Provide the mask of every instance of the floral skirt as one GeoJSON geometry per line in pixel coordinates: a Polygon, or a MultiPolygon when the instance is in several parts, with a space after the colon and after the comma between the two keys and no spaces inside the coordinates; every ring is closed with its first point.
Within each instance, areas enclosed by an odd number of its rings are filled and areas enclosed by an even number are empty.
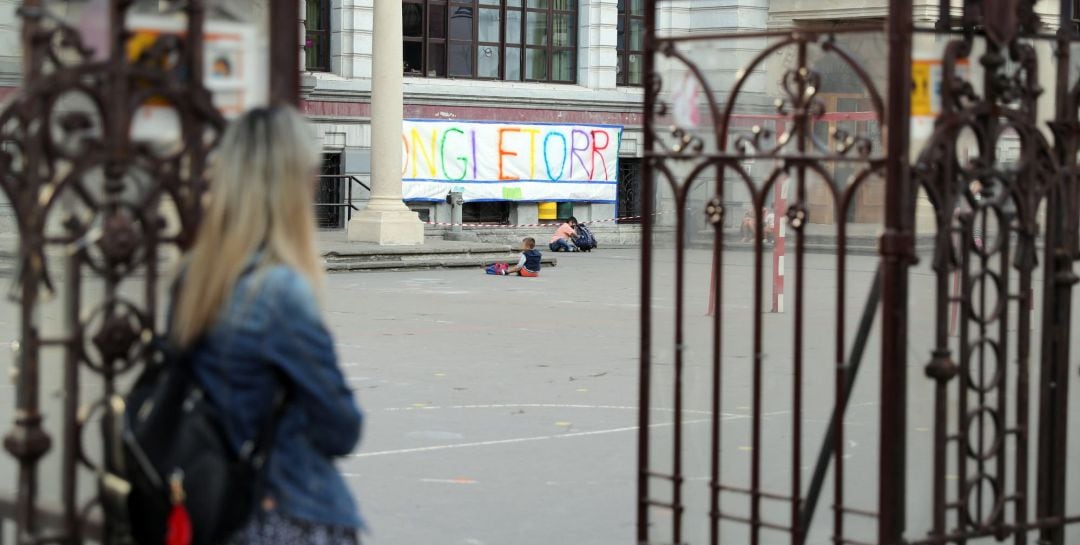
{"type": "Polygon", "coordinates": [[[245,527],[240,530],[229,540],[228,545],[358,545],[357,530],[350,528],[331,526],[294,519],[273,511],[260,511],[252,517],[245,527]]]}

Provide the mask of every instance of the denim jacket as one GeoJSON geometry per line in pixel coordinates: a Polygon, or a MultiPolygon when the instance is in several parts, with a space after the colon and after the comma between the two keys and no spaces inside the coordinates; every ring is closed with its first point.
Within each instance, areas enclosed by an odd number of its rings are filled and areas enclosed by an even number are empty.
{"type": "Polygon", "coordinates": [[[362,416],[338,364],[333,342],[320,317],[310,285],[297,271],[279,264],[243,274],[214,324],[194,350],[191,359],[196,376],[209,398],[225,416],[227,433],[239,453],[251,445],[273,414],[275,401],[283,388],[286,394],[266,466],[265,489],[279,513],[309,522],[344,527],[363,528],[358,509],[341,474],[336,470],[333,459],[350,454],[360,439],[362,416]]]}

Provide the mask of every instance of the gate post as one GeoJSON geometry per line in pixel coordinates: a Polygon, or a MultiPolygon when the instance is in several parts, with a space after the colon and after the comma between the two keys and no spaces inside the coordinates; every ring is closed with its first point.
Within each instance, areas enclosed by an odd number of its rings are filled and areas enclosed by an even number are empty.
{"type": "MultiPolygon", "coordinates": [[[[20,296],[20,336],[16,356],[15,419],[3,436],[3,448],[18,464],[17,475],[0,500],[0,519],[14,519],[14,543],[127,543],[124,514],[115,501],[123,499],[123,486],[116,486],[116,443],[108,440],[88,451],[82,439],[119,423],[115,396],[122,386],[121,375],[135,373],[152,355],[151,339],[160,332],[159,312],[160,253],[189,244],[200,216],[207,157],[225,124],[201,78],[205,1],[191,0],[175,10],[186,17],[186,26],[164,31],[134,60],[123,52],[130,35],[123,22],[133,3],[119,0],[94,2],[104,29],[92,31],[101,42],[91,47],[77,27],[44,11],[43,0],[23,0],[21,4],[23,79],[19,89],[0,111],[5,160],[0,162],[0,190],[13,207],[19,230],[16,288],[20,296]],[[167,99],[180,122],[175,138],[167,132],[148,137],[133,134],[135,107],[159,93],[167,99]],[[64,399],[55,402],[55,439],[42,426],[43,385],[47,370],[63,382],[64,399]],[[42,505],[38,492],[43,469],[38,462],[50,450],[60,466],[48,479],[59,481],[60,505],[42,505]],[[60,332],[44,334],[40,325],[43,296],[57,292],[64,309],[60,332]],[[79,295],[85,277],[104,284],[103,295],[90,301],[79,295]],[[78,194],[93,220],[81,213],[62,216],[67,198],[78,194]],[[93,103],[68,108],[55,98],[75,90],[93,103]],[[158,139],[184,143],[176,154],[165,157],[155,152],[158,139]],[[80,395],[83,374],[101,379],[88,400],[80,395]],[[121,295],[116,287],[137,276],[145,289],[121,295]],[[162,209],[169,208],[179,219],[179,233],[173,233],[162,209]],[[64,235],[49,235],[53,220],[63,224],[64,235]],[[48,121],[59,119],[61,131],[48,130],[48,121]],[[82,477],[97,478],[97,485],[81,485],[82,477]],[[64,290],[54,290],[51,283],[59,279],[64,290]],[[50,276],[50,270],[63,271],[66,276],[50,276]],[[54,250],[59,267],[49,264],[54,250]],[[57,356],[43,357],[45,347],[57,356]],[[56,359],[62,365],[43,366],[56,359]]],[[[296,103],[299,59],[298,1],[271,1],[272,57],[276,63],[268,80],[275,102],[296,103]]]]}
{"type": "Polygon", "coordinates": [[[883,292],[882,307],[882,353],[879,476],[878,545],[897,545],[902,542],[905,527],[906,431],[906,389],[908,268],[914,258],[910,199],[912,194],[908,162],[910,119],[912,0],[890,0],[886,31],[889,46],[888,53],[887,144],[885,230],[880,240],[883,292]]]}
{"type": "MultiPolygon", "coordinates": [[[[1078,280],[1072,269],[1077,223],[1074,207],[1076,176],[1071,173],[1046,196],[1045,269],[1042,345],[1042,359],[1040,372],[1036,510],[1037,519],[1064,517],[1066,496],[1068,394],[1069,390],[1069,345],[1072,287],[1078,280]]],[[[1060,123],[1058,153],[1063,167],[1075,168],[1077,143],[1075,133],[1076,111],[1069,86],[1070,40],[1073,36],[1071,7],[1063,1],[1060,15],[1056,53],[1058,68],[1056,87],[1056,119],[1060,123]]],[[[1040,530],[1040,543],[1063,545],[1065,532],[1063,526],[1056,525],[1040,530]]]]}
{"type": "Polygon", "coordinates": [[[270,92],[269,96],[271,104],[282,104],[299,105],[300,39],[299,16],[299,3],[295,0],[274,0],[270,5],[270,62],[269,79],[270,92]]]}

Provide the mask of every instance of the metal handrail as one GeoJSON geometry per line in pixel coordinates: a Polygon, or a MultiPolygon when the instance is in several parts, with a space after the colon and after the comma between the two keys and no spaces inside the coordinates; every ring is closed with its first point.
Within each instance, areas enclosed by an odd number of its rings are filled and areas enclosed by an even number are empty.
{"type": "Polygon", "coordinates": [[[315,203],[315,207],[328,207],[335,208],[344,207],[348,208],[347,213],[346,222],[351,219],[351,212],[361,210],[353,204],[353,183],[360,185],[363,188],[371,192],[371,187],[354,175],[344,174],[325,174],[317,176],[321,180],[339,180],[344,179],[348,180],[347,186],[346,199],[345,203],[315,203]]]}

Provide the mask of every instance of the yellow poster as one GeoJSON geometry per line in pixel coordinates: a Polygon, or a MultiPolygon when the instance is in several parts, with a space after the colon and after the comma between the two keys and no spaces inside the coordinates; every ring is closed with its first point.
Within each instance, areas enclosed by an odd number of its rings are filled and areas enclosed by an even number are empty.
{"type": "MultiPolygon", "coordinates": [[[[932,117],[940,114],[942,107],[942,86],[944,82],[944,73],[942,61],[938,59],[912,60],[912,79],[911,116],[927,116],[932,117]]],[[[954,68],[954,73],[956,77],[967,80],[970,72],[968,59],[959,59],[954,68]]]]}
{"type": "Polygon", "coordinates": [[[912,63],[912,81],[913,85],[911,97],[911,115],[916,116],[930,116],[935,115],[933,104],[933,90],[932,74],[934,61],[924,61],[914,60],[912,63]]]}

